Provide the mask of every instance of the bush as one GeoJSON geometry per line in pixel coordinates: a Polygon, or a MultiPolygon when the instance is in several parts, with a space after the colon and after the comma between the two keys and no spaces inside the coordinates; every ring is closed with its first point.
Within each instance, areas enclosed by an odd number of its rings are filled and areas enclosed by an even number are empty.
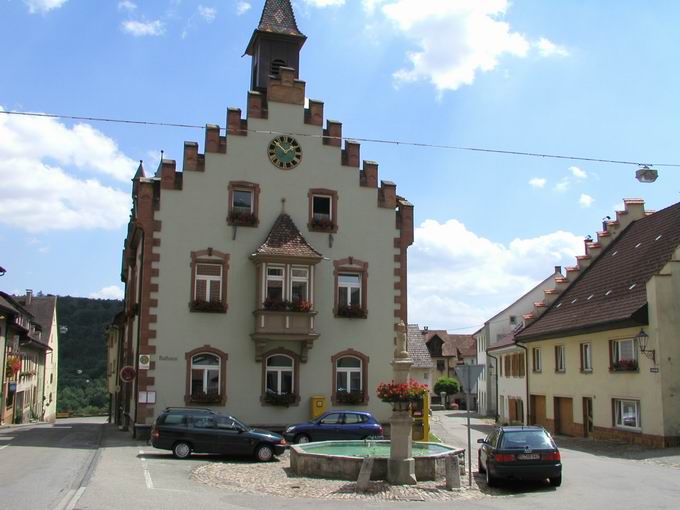
{"type": "Polygon", "coordinates": [[[449,395],[453,394],[458,393],[459,389],[459,384],[457,380],[450,378],[442,377],[435,383],[434,388],[434,392],[438,395],[443,392],[449,395]]]}

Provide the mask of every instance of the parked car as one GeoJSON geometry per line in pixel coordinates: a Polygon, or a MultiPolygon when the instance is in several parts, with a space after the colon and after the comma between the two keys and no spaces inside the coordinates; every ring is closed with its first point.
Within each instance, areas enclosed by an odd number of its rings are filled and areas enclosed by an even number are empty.
{"type": "Polygon", "coordinates": [[[151,442],[153,447],[172,451],[176,458],[187,458],[193,453],[205,453],[241,456],[254,456],[261,461],[270,461],[274,456],[283,454],[286,448],[286,441],[281,435],[265,430],[251,428],[233,416],[221,415],[207,409],[185,408],[167,408],[158,417],[151,431],[151,442]]]}
{"type": "Polygon", "coordinates": [[[288,426],[284,433],[284,437],[287,441],[297,443],[307,443],[311,441],[340,440],[375,438],[383,438],[383,428],[369,411],[333,411],[327,412],[309,422],[288,426]]]}
{"type": "Polygon", "coordinates": [[[500,479],[531,480],[542,480],[549,479],[550,484],[554,486],[560,486],[562,481],[562,467],[560,453],[552,437],[544,428],[535,426],[504,426],[495,428],[485,439],[477,440],[481,445],[478,452],[478,460],[479,472],[486,475],[487,485],[492,486],[500,479]]]}

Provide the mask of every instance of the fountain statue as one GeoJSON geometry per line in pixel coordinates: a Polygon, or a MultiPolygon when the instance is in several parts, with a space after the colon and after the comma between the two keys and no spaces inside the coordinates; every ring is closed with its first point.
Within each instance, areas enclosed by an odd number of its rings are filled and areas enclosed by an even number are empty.
{"type": "MultiPolygon", "coordinates": [[[[395,402],[390,422],[391,428],[390,456],[388,464],[388,482],[392,484],[407,485],[416,484],[415,469],[415,461],[412,455],[412,440],[411,435],[413,420],[410,414],[408,402],[395,402]]],[[[408,353],[406,343],[406,326],[402,320],[397,326],[397,340],[392,363],[393,369],[393,381],[397,384],[406,384],[409,380],[409,372],[413,362],[408,353]]]]}

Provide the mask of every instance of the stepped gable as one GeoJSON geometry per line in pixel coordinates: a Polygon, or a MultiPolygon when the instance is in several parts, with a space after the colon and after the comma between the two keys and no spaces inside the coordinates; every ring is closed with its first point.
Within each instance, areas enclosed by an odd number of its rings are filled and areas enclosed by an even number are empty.
{"type": "Polygon", "coordinates": [[[254,255],[318,258],[322,258],[321,254],[308,244],[288,214],[281,213],[272,227],[264,243],[258,247],[254,255]]]}
{"type": "Polygon", "coordinates": [[[563,334],[609,329],[615,325],[619,327],[632,326],[647,323],[647,305],[646,284],[669,260],[680,244],[680,202],[650,215],[646,214],[631,223],[611,241],[590,265],[582,270],[580,275],[568,286],[542,315],[516,336],[518,341],[555,337],[563,334]]]}
{"type": "Polygon", "coordinates": [[[413,362],[412,368],[432,368],[433,365],[431,357],[422,334],[417,324],[409,324],[407,330],[407,350],[413,362]]]}

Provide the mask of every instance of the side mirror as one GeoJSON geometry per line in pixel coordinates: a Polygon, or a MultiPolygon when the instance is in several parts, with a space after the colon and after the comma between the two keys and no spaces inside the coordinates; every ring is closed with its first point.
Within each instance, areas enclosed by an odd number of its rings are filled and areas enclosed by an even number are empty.
{"type": "Polygon", "coordinates": [[[477,440],[477,443],[481,444],[485,444],[486,443],[486,439],[482,438],[481,438],[477,440]]]}

